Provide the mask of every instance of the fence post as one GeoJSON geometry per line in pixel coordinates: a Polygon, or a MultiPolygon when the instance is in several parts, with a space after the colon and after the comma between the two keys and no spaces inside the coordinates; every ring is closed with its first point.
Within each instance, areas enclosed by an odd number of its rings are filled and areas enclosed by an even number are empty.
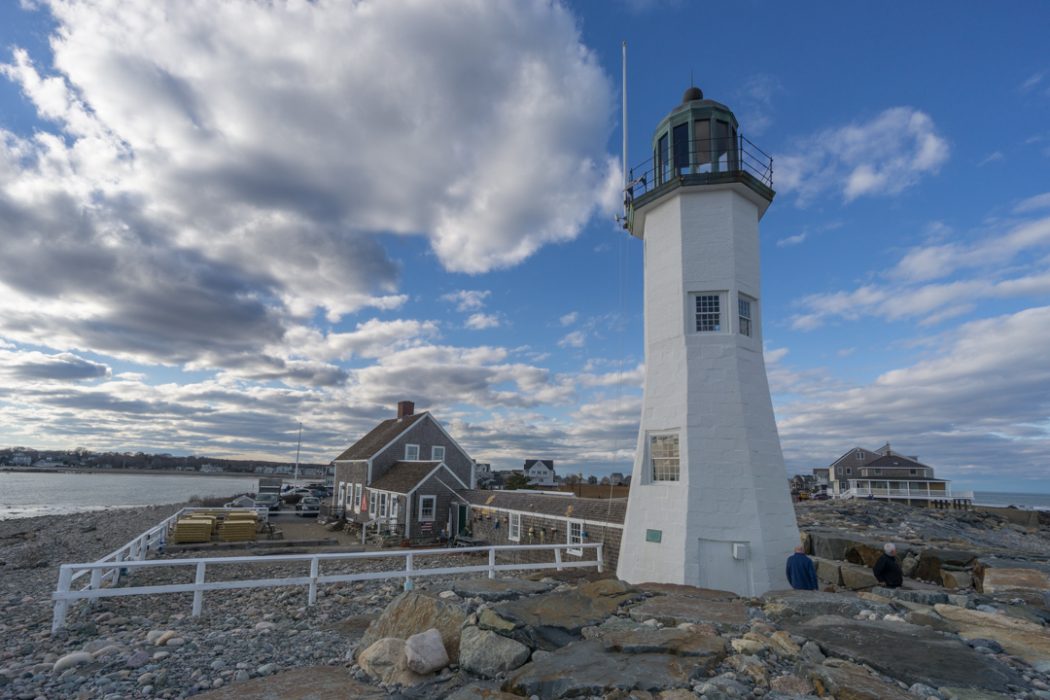
{"type": "Polygon", "coordinates": [[[404,585],[404,590],[408,591],[412,590],[414,586],[411,574],[413,570],[414,555],[411,552],[406,554],[406,573],[404,585]]]}
{"type": "Polygon", "coordinates": [[[556,568],[557,572],[562,570],[562,551],[560,547],[554,549],[556,568]]]}
{"type": "Polygon", "coordinates": [[[495,578],[495,556],[496,552],[494,547],[489,547],[488,566],[488,578],[493,579],[495,578]]]}
{"type": "Polygon", "coordinates": [[[597,550],[597,572],[601,574],[604,570],[604,547],[603,543],[598,543],[597,550]]]}
{"type": "Polygon", "coordinates": [[[68,565],[61,565],[58,583],[56,591],[54,595],[55,600],[52,625],[52,635],[65,625],[66,616],[69,605],[69,600],[65,596],[69,593],[73,573],[72,568],[68,565]]]}
{"type": "MultiPolygon", "coordinates": [[[[192,607],[192,616],[197,618],[201,614],[204,590],[199,589],[194,591],[194,595],[192,607]]],[[[197,563],[196,571],[195,584],[199,585],[205,583],[205,569],[206,565],[204,561],[197,563]]]]}
{"type": "Polygon", "coordinates": [[[316,556],[311,559],[310,570],[310,579],[308,599],[308,605],[313,605],[316,603],[317,587],[317,579],[319,571],[319,560],[316,556]]]}
{"type": "MultiPolygon", "coordinates": [[[[90,582],[90,590],[97,590],[101,587],[102,575],[102,570],[97,568],[91,569],[90,582]]],[[[97,599],[91,598],[88,602],[89,607],[94,607],[97,603],[97,599]]]]}

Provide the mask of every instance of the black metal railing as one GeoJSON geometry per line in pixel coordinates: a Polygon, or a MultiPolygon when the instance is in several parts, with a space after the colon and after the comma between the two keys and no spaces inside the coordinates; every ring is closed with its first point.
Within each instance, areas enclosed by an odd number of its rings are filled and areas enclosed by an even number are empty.
{"type": "Polygon", "coordinates": [[[625,197],[628,205],[638,198],[665,185],[679,180],[701,182],[718,179],[722,176],[732,177],[743,175],[749,176],[770,191],[773,187],[773,159],[743,135],[734,137],[692,140],[661,151],[629,171],[625,197]]]}

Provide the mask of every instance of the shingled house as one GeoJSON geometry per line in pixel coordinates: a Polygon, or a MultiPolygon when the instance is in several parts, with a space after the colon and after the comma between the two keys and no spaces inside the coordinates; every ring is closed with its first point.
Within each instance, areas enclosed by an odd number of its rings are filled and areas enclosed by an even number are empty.
{"type": "Polygon", "coordinates": [[[349,521],[413,541],[436,539],[437,533],[447,525],[450,508],[454,502],[463,502],[456,492],[469,489],[475,485],[474,461],[429,412],[415,413],[413,401],[400,401],[396,417],[382,421],[335,459],[335,511],[349,521]]]}
{"type": "Polygon", "coordinates": [[[936,478],[932,467],[918,461],[918,456],[906,456],[893,451],[888,443],[874,451],[856,447],[848,451],[836,460],[826,469],[833,493],[837,498],[869,498],[889,500],[926,505],[932,502],[950,500],[972,500],[972,493],[953,492],[948,480],[936,478]]]}

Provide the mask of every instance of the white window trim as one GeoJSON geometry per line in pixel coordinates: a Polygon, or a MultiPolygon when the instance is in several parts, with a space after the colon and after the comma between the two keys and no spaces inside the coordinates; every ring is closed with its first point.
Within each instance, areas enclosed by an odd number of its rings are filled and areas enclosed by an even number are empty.
{"type": "Polygon", "coordinates": [[[419,444],[409,443],[405,445],[405,457],[404,461],[419,461],[420,453],[420,448],[419,444]],[[415,456],[410,458],[410,448],[414,448],[415,452],[415,456]]]}
{"type": "Polygon", "coordinates": [[[731,320],[735,315],[731,316],[728,301],[728,290],[702,290],[688,293],[689,302],[687,307],[688,319],[687,327],[690,334],[699,335],[711,335],[726,334],[731,331],[731,320]],[[703,296],[717,296],[719,303],[719,331],[702,331],[697,328],[697,299],[703,296]]]}
{"type": "Polygon", "coordinates": [[[737,293],[737,332],[741,335],[751,338],[755,337],[755,332],[758,301],[747,294],[737,293]],[[739,306],[742,301],[749,305],[749,316],[746,317],[741,316],[739,306]],[[748,321],[748,332],[744,334],[742,321],[745,317],[748,321]]]}
{"type": "Polygon", "coordinates": [[[521,528],[521,515],[517,513],[511,513],[508,517],[508,540],[516,542],[520,542],[521,528]]]}
{"type": "Polygon", "coordinates": [[[647,484],[674,484],[682,482],[682,447],[680,431],[676,429],[670,430],[655,431],[647,433],[645,446],[647,467],[646,480],[647,484]],[[678,457],[678,479],[655,479],[655,466],[653,462],[652,451],[652,438],[661,436],[674,436],[678,438],[679,455],[678,457]]]}
{"type": "Polygon", "coordinates": [[[419,497],[418,518],[419,522],[435,522],[436,520],[437,495],[420,495],[419,497]],[[432,504],[431,509],[431,517],[424,517],[424,503],[429,502],[432,504]]]}
{"type": "Polygon", "coordinates": [[[379,509],[378,515],[381,518],[387,517],[388,513],[388,502],[389,504],[388,495],[386,492],[380,492],[378,497],[379,509]]]}
{"type": "MultiPolygon", "coordinates": [[[[584,524],[582,520],[569,519],[567,523],[566,532],[567,541],[566,542],[568,545],[579,544],[583,543],[584,524]],[[579,542],[573,542],[572,530],[574,525],[578,525],[580,531],[579,542]]],[[[566,553],[575,556],[582,556],[583,552],[582,547],[578,548],[573,548],[571,547],[566,549],[566,553]]]]}
{"type": "Polygon", "coordinates": [[[371,489],[369,493],[368,506],[368,515],[371,517],[375,517],[378,505],[378,492],[371,489]]]}
{"type": "Polygon", "coordinates": [[[438,461],[443,462],[445,458],[446,452],[445,446],[441,445],[436,445],[431,447],[431,461],[438,461]],[[439,449],[441,453],[439,457],[437,454],[439,449]]]}
{"type": "Polygon", "coordinates": [[[359,483],[354,485],[354,511],[359,513],[362,497],[362,493],[363,485],[359,483]]]}

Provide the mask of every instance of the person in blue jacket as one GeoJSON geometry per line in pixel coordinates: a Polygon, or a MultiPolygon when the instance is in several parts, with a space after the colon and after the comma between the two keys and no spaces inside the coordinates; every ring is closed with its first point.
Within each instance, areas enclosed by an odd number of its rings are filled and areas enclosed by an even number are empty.
{"type": "Polygon", "coordinates": [[[795,552],[787,559],[786,568],[786,576],[793,589],[810,590],[817,590],[819,586],[815,567],[812,561],[804,552],[804,546],[800,545],[795,548],[795,552]]]}

